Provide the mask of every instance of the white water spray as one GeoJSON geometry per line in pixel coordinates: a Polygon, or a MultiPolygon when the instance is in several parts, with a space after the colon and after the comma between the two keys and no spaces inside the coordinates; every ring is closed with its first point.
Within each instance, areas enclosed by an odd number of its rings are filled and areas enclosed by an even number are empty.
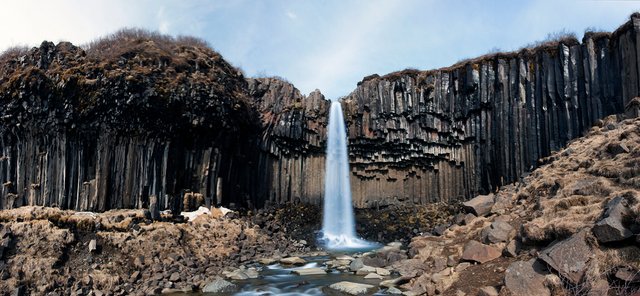
{"type": "Polygon", "coordinates": [[[349,168],[345,126],[341,105],[339,102],[334,101],[331,105],[329,117],[328,134],[326,157],[324,203],[322,238],[328,249],[338,250],[361,249],[375,248],[376,244],[361,239],[356,236],[352,201],[350,185],[349,168]]]}

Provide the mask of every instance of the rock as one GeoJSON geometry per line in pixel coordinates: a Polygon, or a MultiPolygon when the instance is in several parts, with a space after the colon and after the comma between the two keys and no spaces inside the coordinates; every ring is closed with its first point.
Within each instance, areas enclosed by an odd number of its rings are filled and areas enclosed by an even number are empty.
{"type": "Polygon", "coordinates": [[[376,272],[378,275],[385,276],[389,276],[391,274],[390,271],[384,268],[376,268],[376,272]]]}
{"type": "Polygon", "coordinates": [[[442,224],[437,226],[433,229],[433,234],[435,234],[437,236],[442,236],[446,230],[447,230],[449,226],[446,224],[442,224]]]}
{"type": "Polygon", "coordinates": [[[232,283],[222,279],[217,279],[207,284],[202,290],[203,293],[231,293],[235,292],[239,290],[238,286],[232,283]]]}
{"type": "Polygon", "coordinates": [[[132,283],[136,282],[140,277],[140,271],[134,271],[130,276],[129,281],[132,283]]]}
{"type": "Polygon", "coordinates": [[[480,195],[470,200],[463,203],[463,209],[469,213],[472,213],[479,217],[484,216],[490,213],[491,209],[494,204],[494,197],[493,193],[488,195],[480,195]]]}
{"type": "Polygon", "coordinates": [[[457,257],[453,255],[449,255],[447,258],[447,266],[450,267],[454,267],[458,262],[457,257]]]}
{"type": "Polygon", "coordinates": [[[462,256],[461,257],[462,260],[473,261],[481,263],[484,263],[500,257],[502,253],[498,249],[492,246],[486,245],[474,240],[471,240],[465,244],[462,256]]]}
{"type": "Polygon", "coordinates": [[[495,287],[491,286],[483,286],[485,287],[481,287],[478,291],[477,296],[498,296],[499,294],[499,292],[495,287]]]}
{"type": "Polygon", "coordinates": [[[515,240],[511,240],[505,247],[502,252],[502,255],[506,257],[515,257],[518,255],[519,249],[519,243],[515,240]]]}
{"type": "Polygon", "coordinates": [[[573,284],[578,284],[581,280],[587,268],[587,263],[591,258],[593,251],[587,240],[589,236],[590,231],[583,229],[583,230],[562,241],[553,244],[540,252],[539,258],[550,266],[573,284]]]}
{"type": "Polygon", "coordinates": [[[491,225],[483,229],[481,233],[482,238],[484,243],[493,243],[506,242],[510,240],[515,234],[515,230],[509,223],[501,221],[492,222],[491,225]]]}
{"type": "Polygon", "coordinates": [[[342,293],[349,295],[359,296],[362,295],[370,295],[374,293],[377,287],[370,285],[351,282],[345,281],[340,281],[342,282],[335,283],[327,287],[323,288],[323,292],[333,295],[335,292],[342,293]]]}
{"type": "Polygon", "coordinates": [[[161,220],[160,209],[158,203],[157,196],[153,195],[149,197],[149,209],[151,217],[152,220],[157,221],[161,220]]]}
{"type": "Polygon", "coordinates": [[[250,278],[250,277],[245,271],[240,269],[236,269],[236,270],[229,272],[223,272],[223,273],[226,277],[226,278],[234,280],[245,280],[250,278]]]}
{"type": "Polygon", "coordinates": [[[474,214],[470,213],[467,213],[464,217],[463,222],[462,220],[463,225],[471,225],[476,218],[477,218],[474,214]]]}
{"type": "Polygon", "coordinates": [[[263,265],[270,265],[275,263],[279,261],[278,260],[273,258],[262,258],[258,260],[259,263],[263,265]]]}
{"type": "Polygon", "coordinates": [[[623,240],[632,236],[633,232],[625,227],[622,222],[625,216],[629,215],[630,210],[624,197],[618,196],[608,202],[605,208],[605,212],[602,219],[595,224],[592,230],[595,237],[597,238],[598,242],[605,243],[623,240]]]}
{"type": "Polygon", "coordinates": [[[90,240],[88,247],[89,248],[89,252],[92,253],[97,251],[97,241],[95,239],[91,239],[93,240],[90,240]]]}
{"type": "Polygon", "coordinates": [[[371,267],[371,266],[364,265],[364,266],[356,271],[356,275],[366,275],[370,273],[376,273],[376,271],[377,271],[375,267],[371,267]]]}
{"type": "Polygon", "coordinates": [[[399,277],[387,280],[381,281],[379,284],[380,287],[387,287],[385,288],[395,287],[403,283],[408,281],[411,278],[402,276],[400,277],[399,277]]]}
{"type": "Polygon", "coordinates": [[[611,143],[607,145],[607,152],[608,152],[614,156],[615,156],[622,153],[629,153],[630,150],[629,149],[625,144],[621,142],[616,142],[618,143],[611,143]]]}
{"type": "Polygon", "coordinates": [[[402,291],[397,288],[393,287],[389,287],[386,292],[387,294],[394,295],[401,295],[402,293],[402,291]]]}
{"type": "Polygon", "coordinates": [[[364,264],[362,258],[356,258],[350,263],[349,268],[350,271],[354,271],[354,272],[364,267],[364,264]]]}
{"type": "Polygon", "coordinates": [[[363,278],[368,279],[379,279],[379,280],[383,279],[383,276],[380,275],[376,273],[369,273],[363,278]]]}
{"type": "Polygon", "coordinates": [[[169,281],[174,282],[176,282],[180,280],[180,273],[176,272],[175,272],[171,274],[169,278],[169,281]]]}
{"type": "Polygon", "coordinates": [[[356,259],[352,257],[347,255],[340,255],[335,258],[337,260],[343,260],[352,261],[356,259]]]}
{"type": "Polygon", "coordinates": [[[615,277],[620,280],[629,283],[640,283],[640,271],[631,269],[629,268],[620,268],[615,272],[615,277]]]}
{"type": "Polygon", "coordinates": [[[509,265],[509,266],[505,272],[505,288],[513,295],[531,295],[550,296],[550,291],[545,285],[545,275],[548,273],[542,264],[537,259],[532,259],[528,261],[517,261],[509,265]]]}
{"type": "Polygon", "coordinates": [[[324,269],[320,268],[306,268],[302,269],[297,269],[292,272],[294,273],[301,276],[314,275],[326,275],[326,271],[324,269]]]}
{"type": "Polygon", "coordinates": [[[461,262],[455,267],[455,271],[458,272],[460,272],[464,270],[470,266],[471,266],[471,263],[467,262],[461,262]]]}
{"type": "Polygon", "coordinates": [[[286,258],[279,259],[281,264],[290,265],[303,265],[307,263],[307,261],[299,257],[288,257],[286,258]]]}

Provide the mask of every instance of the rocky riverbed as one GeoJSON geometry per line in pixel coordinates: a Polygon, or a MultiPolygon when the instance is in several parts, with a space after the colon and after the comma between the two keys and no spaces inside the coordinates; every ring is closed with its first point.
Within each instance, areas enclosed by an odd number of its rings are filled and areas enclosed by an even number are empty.
{"type": "Polygon", "coordinates": [[[173,293],[197,293],[219,289],[234,291],[269,284],[269,265],[294,274],[296,283],[319,293],[365,294],[382,293],[400,293],[408,295],[630,295],[639,290],[640,250],[638,241],[640,204],[639,200],[640,118],[621,121],[614,115],[601,121],[588,132],[587,136],[574,141],[566,148],[541,161],[542,166],[520,182],[504,186],[494,193],[479,196],[456,207],[434,205],[423,208],[384,208],[357,212],[359,229],[365,238],[388,243],[385,247],[362,254],[330,254],[315,245],[315,231],[320,228],[318,207],[301,204],[255,211],[225,211],[215,208],[196,217],[156,213],[146,210],[117,210],[100,213],[66,211],[55,208],[31,207],[0,211],[0,292],[21,295],[135,295],[173,293]],[[299,267],[311,262],[313,266],[299,267]]]}

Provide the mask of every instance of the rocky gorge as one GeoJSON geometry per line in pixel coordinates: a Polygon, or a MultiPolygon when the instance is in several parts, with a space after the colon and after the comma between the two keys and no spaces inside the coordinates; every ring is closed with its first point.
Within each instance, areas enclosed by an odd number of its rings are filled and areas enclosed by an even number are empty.
{"type": "Polygon", "coordinates": [[[342,272],[376,281],[362,293],[402,293],[406,295],[580,295],[631,294],[638,291],[639,176],[640,116],[640,14],[634,14],[615,32],[587,32],[581,41],[568,37],[544,42],[515,52],[490,54],[431,71],[408,70],[365,77],[350,94],[341,99],[348,131],[353,201],[358,210],[358,232],[368,239],[389,244],[381,249],[347,258],[324,253],[314,243],[320,220],[329,102],[318,89],[306,96],[283,78],[247,78],[199,39],[176,38],[138,30],[124,30],[80,48],[67,42],[45,42],[33,49],[6,51],[0,58],[0,293],[48,295],[116,295],[197,292],[214,283],[230,288],[248,278],[259,277],[267,262],[294,265],[310,254],[330,256],[314,273],[342,272]],[[187,216],[200,207],[208,212],[191,220],[187,216]],[[238,211],[222,214],[220,204],[238,211]]]}

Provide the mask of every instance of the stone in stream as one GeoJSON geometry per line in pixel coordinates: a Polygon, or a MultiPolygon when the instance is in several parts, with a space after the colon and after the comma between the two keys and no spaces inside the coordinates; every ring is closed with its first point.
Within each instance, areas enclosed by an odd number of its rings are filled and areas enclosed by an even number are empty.
{"type": "Polygon", "coordinates": [[[365,295],[370,295],[375,292],[377,288],[373,285],[363,284],[345,281],[335,283],[329,286],[322,289],[323,292],[330,295],[352,295],[356,296],[365,295]]]}
{"type": "Polygon", "coordinates": [[[293,273],[301,276],[314,275],[326,275],[326,271],[324,269],[320,268],[306,268],[302,269],[298,269],[293,271],[293,273]]]}
{"type": "Polygon", "coordinates": [[[352,271],[357,271],[363,267],[364,266],[363,259],[361,258],[356,258],[350,263],[349,268],[352,271]]]}
{"type": "Polygon", "coordinates": [[[375,267],[371,267],[371,266],[364,265],[364,266],[356,271],[356,275],[366,275],[372,273],[376,273],[377,271],[375,267]]]}
{"type": "Polygon", "coordinates": [[[202,290],[203,293],[232,293],[238,291],[238,286],[232,283],[222,279],[217,279],[207,284],[202,290]]]}
{"type": "Polygon", "coordinates": [[[280,258],[280,263],[287,265],[303,265],[307,263],[307,261],[299,257],[289,257],[281,259],[280,258]]]}
{"type": "Polygon", "coordinates": [[[376,273],[370,273],[368,274],[363,278],[368,279],[379,279],[379,280],[383,279],[383,276],[380,275],[376,273]]]}

